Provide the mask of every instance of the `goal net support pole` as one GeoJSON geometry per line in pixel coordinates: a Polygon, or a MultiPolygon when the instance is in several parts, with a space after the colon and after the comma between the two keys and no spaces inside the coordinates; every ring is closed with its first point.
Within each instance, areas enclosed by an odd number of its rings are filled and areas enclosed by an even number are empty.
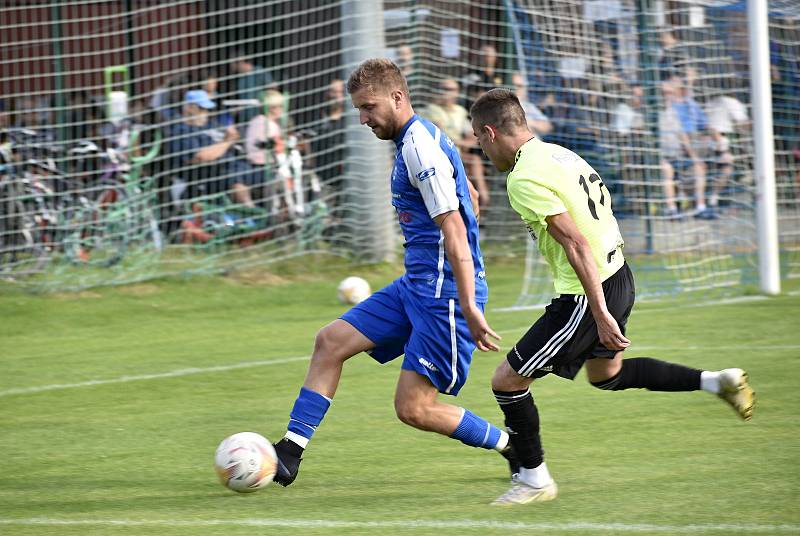
{"type": "Polygon", "coordinates": [[[758,253],[760,289],[765,294],[780,294],[779,246],[776,204],[775,164],[773,132],[771,82],[769,43],[768,6],[764,0],[748,0],[747,9],[750,51],[750,82],[752,94],[754,153],[754,167],[757,191],[758,253]]]}
{"type": "MultiPolygon", "coordinates": [[[[381,142],[364,126],[359,124],[359,112],[348,105],[346,109],[346,138],[350,153],[347,192],[357,210],[355,215],[356,225],[362,231],[356,234],[356,246],[365,260],[376,262],[391,260],[394,252],[395,236],[392,227],[392,211],[388,210],[386,200],[391,197],[387,159],[379,157],[387,152],[385,142],[381,142]]],[[[350,0],[342,3],[342,56],[346,76],[364,60],[385,55],[385,38],[381,22],[383,15],[383,2],[367,2],[350,0]]]]}

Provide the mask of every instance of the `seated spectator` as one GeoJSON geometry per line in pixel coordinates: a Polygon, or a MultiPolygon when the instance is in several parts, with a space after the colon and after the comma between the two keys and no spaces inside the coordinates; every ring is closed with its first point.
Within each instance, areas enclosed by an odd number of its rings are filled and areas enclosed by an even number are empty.
{"type": "Polygon", "coordinates": [[[10,108],[10,100],[0,99],[0,129],[6,129],[11,127],[12,121],[12,111],[10,108]]]}
{"type": "Polygon", "coordinates": [[[676,76],[680,76],[685,73],[685,69],[690,62],[690,58],[685,46],[677,39],[671,30],[665,30],[659,35],[660,42],[659,57],[660,79],[666,80],[676,76]]]}
{"type": "Polygon", "coordinates": [[[199,205],[195,205],[190,216],[181,221],[180,230],[177,236],[183,245],[205,244],[215,239],[233,242],[242,247],[246,247],[261,241],[269,239],[273,236],[273,231],[257,224],[254,218],[247,216],[243,217],[235,212],[226,212],[217,208],[212,214],[204,213],[199,205]]]}
{"type": "Polygon", "coordinates": [[[665,215],[675,217],[679,215],[679,209],[676,194],[676,173],[693,177],[696,208],[696,215],[701,218],[713,218],[713,213],[707,212],[705,204],[705,166],[695,151],[690,140],[683,127],[679,112],[674,105],[681,98],[676,88],[669,82],[662,83],[663,107],[659,114],[659,131],[660,137],[659,144],[662,157],[661,165],[664,182],[665,208],[665,215]]]}
{"type": "Polygon", "coordinates": [[[266,115],[260,114],[252,118],[248,124],[245,143],[248,161],[254,166],[261,168],[268,164],[272,166],[275,174],[273,186],[278,188],[270,188],[266,195],[270,199],[272,212],[286,211],[291,218],[304,214],[304,203],[302,185],[302,162],[298,151],[286,146],[289,140],[281,125],[284,114],[284,99],[282,94],[275,90],[267,90],[264,101],[267,111],[266,115]]]}
{"type": "Polygon", "coordinates": [[[711,184],[711,192],[709,196],[708,203],[711,210],[716,210],[719,202],[719,195],[729,183],[733,175],[734,167],[734,159],[731,147],[731,138],[736,136],[737,131],[749,122],[746,106],[733,96],[719,95],[707,104],[708,124],[712,142],[713,158],[713,163],[716,167],[716,173],[710,174],[711,184]]]}
{"type": "Polygon", "coordinates": [[[641,132],[645,127],[643,108],[643,87],[635,85],[630,88],[630,96],[625,100],[618,103],[612,111],[612,128],[620,135],[627,136],[634,132],[641,132]]]}
{"type": "Polygon", "coordinates": [[[174,120],[180,117],[186,85],[188,82],[188,77],[183,73],[178,73],[166,78],[163,83],[152,92],[148,105],[152,110],[156,111],[161,121],[166,122],[174,120]]]}
{"type": "Polygon", "coordinates": [[[671,103],[678,115],[683,133],[687,136],[690,149],[687,153],[696,169],[696,185],[695,192],[697,212],[697,217],[711,220],[714,216],[713,211],[708,210],[705,201],[705,190],[707,171],[706,161],[709,157],[710,140],[707,133],[708,125],[707,117],[702,107],[692,96],[692,86],[694,79],[693,69],[688,69],[686,77],[672,77],[670,84],[678,97],[671,103]]]}
{"type": "MultiPolygon", "coordinates": [[[[209,123],[209,111],[216,107],[207,92],[200,90],[190,90],[185,95],[181,121],[171,126],[169,133],[169,152],[172,158],[172,167],[184,185],[189,201],[203,195],[230,192],[237,203],[249,207],[254,206],[249,187],[253,180],[251,171],[234,152],[233,146],[239,139],[239,133],[232,125],[221,132],[209,123]]],[[[176,190],[184,189],[178,184],[176,190]]]]}
{"type": "Polygon", "coordinates": [[[210,117],[212,123],[219,127],[226,128],[234,123],[232,115],[226,110],[222,109],[219,105],[219,99],[218,95],[219,81],[217,74],[214,70],[203,69],[196,74],[196,78],[193,82],[193,86],[197,86],[208,93],[210,98],[217,106],[214,113],[210,117]]]}
{"type": "Polygon", "coordinates": [[[473,182],[478,194],[479,207],[484,208],[490,204],[490,193],[485,176],[483,162],[480,148],[476,145],[467,110],[458,103],[459,95],[459,86],[455,79],[448,78],[441,80],[439,85],[440,93],[436,101],[428,106],[425,117],[435,124],[456,144],[467,172],[468,178],[473,182]]]}
{"type": "Polygon", "coordinates": [[[345,88],[344,81],[338,78],[331,81],[326,92],[326,99],[327,105],[321,119],[312,126],[314,133],[310,145],[313,168],[326,189],[330,190],[332,197],[331,208],[335,209],[341,202],[341,196],[343,192],[343,180],[346,155],[345,124],[345,88]]]}
{"type": "Polygon", "coordinates": [[[544,113],[534,104],[528,99],[528,88],[522,73],[516,71],[512,76],[512,82],[514,86],[515,92],[525,113],[529,129],[538,137],[542,138],[550,133],[553,128],[552,124],[544,113]]]}
{"type": "Polygon", "coordinates": [[[10,168],[15,163],[16,159],[13,149],[13,145],[7,130],[3,129],[0,132],[0,181],[4,180],[4,175],[10,174],[10,168]]]}
{"type": "MultiPolygon", "coordinates": [[[[232,59],[231,68],[233,74],[236,78],[236,99],[262,101],[264,91],[268,89],[277,89],[273,77],[267,69],[254,63],[242,50],[236,52],[232,59]]],[[[256,105],[246,106],[238,112],[237,119],[239,123],[246,123],[261,112],[260,107],[256,105]]]]}
{"type": "Polygon", "coordinates": [[[463,84],[466,96],[464,106],[468,111],[475,99],[483,93],[493,88],[502,86],[504,82],[502,74],[497,71],[497,51],[493,44],[485,44],[480,48],[479,63],[479,68],[465,75],[463,84]]]}

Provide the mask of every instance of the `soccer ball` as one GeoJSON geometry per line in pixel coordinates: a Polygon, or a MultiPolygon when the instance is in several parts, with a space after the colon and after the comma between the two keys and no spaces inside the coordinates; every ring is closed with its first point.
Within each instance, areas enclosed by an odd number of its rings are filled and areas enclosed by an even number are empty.
{"type": "Polygon", "coordinates": [[[232,435],[224,439],[218,447],[215,454],[215,469],[222,484],[231,490],[242,493],[247,493],[257,491],[272,482],[277,469],[277,456],[274,448],[266,438],[254,432],[240,432],[232,435]]]}
{"type": "Polygon", "coordinates": [[[354,305],[363,301],[371,295],[371,290],[368,282],[360,277],[351,276],[346,278],[340,282],[337,289],[338,299],[343,303],[354,305]]]}

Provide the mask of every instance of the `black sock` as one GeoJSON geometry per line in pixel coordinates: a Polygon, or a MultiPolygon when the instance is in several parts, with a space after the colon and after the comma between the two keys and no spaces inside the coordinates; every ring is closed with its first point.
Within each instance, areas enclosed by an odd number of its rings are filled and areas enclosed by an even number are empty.
{"type": "Polygon", "coordinates": [[[623,359],[621,371],[612,378],[598,382],[591,382],[593,386],[605,390],[622,390],[632,388],[643,388],[653,391],[667,391],[671,392],[699,390],[701,370],[695,369],[681,365],[666,362],[651,358],[639,358],[623,359]]]}
{"type": "Polygon", "coordinates": [[[535,468],[543,462],[543,453],[539,431],[539,417],[538,412],[530,392],[527,390],[506,392],[500,391],[494,391],[495,397],[505,416],[505,423],[509,435],[509,439],[514,449],[521,466],[527,468],[535,468]]]}

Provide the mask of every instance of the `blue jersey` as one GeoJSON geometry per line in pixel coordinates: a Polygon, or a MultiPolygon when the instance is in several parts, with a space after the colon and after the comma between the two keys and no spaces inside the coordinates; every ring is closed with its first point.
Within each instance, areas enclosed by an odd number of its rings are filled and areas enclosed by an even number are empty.
{"type": "Polygon", "coordinates": [[[396,210],[405,241],[405,274],[403,278],[414,292],[426,297],[441,298],[458,298],[457,287],[450,264],[446,258],[443,233],[432,218],[450,211],[459,211],[464,222],[475,271],[475,302],[484,303],[488,300],[488,289],[485,279],[485,270],[479,246],[478,223],[472,207],[465,171],[456,146],[440,129],[430,122],[414,115],[394,140],[397,148],[391,179],[392,203],[396,210]]]}

